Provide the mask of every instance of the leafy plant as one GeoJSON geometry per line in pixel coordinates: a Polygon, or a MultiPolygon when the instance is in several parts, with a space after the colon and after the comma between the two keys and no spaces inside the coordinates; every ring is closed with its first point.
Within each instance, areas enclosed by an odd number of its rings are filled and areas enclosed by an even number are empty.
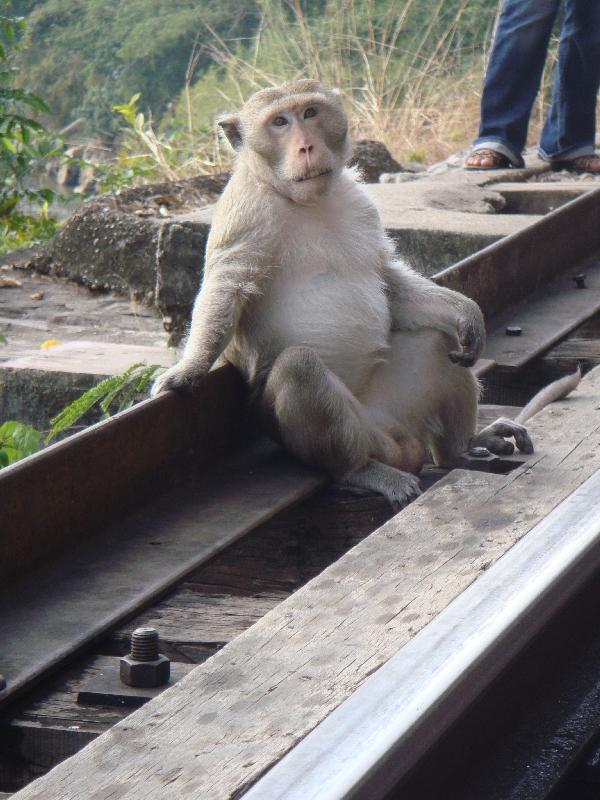
{"type": "Polygon", "coordinates": [[[95,406],[100,406],[103,419],[132,406],[138,400],[147,394],[149,386],[165,368],[157,365],[148,365],[141,362],[132,365],[119,375],[107,378],[70,403],[51,420],[51,429],[45,434],[28,425],[15,421],[8,421],[0,426],[0,469],[38,451],[43,445],[47,445],[58,436],[74,426],[95,406]]]}
{"type": "MultiPolygon", "coordinates": [[[[24,28],[24,19],[0,14],[0,251],[5,251],[46,238],[54,234],[57,224],[47,211],[55,196],[49,188],[33,188],[31,184],[32,175],[46,159],[62,155],[64,148],[62,140],[45,129],[35,116],[48,111],[48,107],[40,97],[16,84],[18,70],[14,65],[14,54],[18,44],[18,38],[24,28]],[[40,214],[31,213],[35,207],[39,208],[40,214]],[[24,204],[28,206],[24,211],[18,207],[24,204]]],[[[0,9],[7,9],[5,2],[0,9]]]]}
{"type": "Polygon", "coordinates": [[[102,419],[132,406],[136,399],[145,393],[153,381],[165,368],[155,365],[147,365],[143,361],[129,366],[122,374],[105,379],[68,405],[51,420],[52,427],[45,437],[45,444],[49,443],[60,434],[72,427],[81,420],[84,415],[95,406],[99,406],[102,412],[102,419]]]}
{"type": "Polygon", "coordinates": [[[42,434],[31,426],[14,421],[6,421],[0,428],[0,468],[4,467],[38,451],[39,451],[42,434]]]}

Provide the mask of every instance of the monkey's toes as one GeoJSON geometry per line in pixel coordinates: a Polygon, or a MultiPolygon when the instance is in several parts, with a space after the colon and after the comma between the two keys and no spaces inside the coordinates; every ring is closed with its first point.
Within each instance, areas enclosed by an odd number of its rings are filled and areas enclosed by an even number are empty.
{"type": "Polygon", "coordinates": [[[398,471],[398,478],[393,483],[393,485],[387,487],[386,495],[393,508],[394,512],[398,512],[412,500],[421,494],[420,480],[417,477],[408,473],[398,471]]]}
{"type": "Polygon", "coordinates": [[[525,454],[532,454],[534,451],[534,446],[532,441],[527,431],[525,430],[515,435],[515,439],[518,449],[525,454]]]}
{"type": "Polygon", "coordinates": [[[500,436],[490,436],[486,442],[485,446],[493,455],[511,455],[514,453],[515,447],[512,442],[506,440],[500,436]]]}
{"type": "Polygon", "coordinates": [[[473,366],[477,359],[476,354],[474,350],[463,350],[461,351],[450,351],[448,354],[449,359],[454,363],[461,366],[468,367],[473,366]]]}

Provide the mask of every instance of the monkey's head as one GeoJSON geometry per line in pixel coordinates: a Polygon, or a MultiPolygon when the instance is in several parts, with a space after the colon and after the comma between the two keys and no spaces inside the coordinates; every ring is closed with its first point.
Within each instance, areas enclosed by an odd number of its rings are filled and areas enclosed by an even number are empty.
{"type": "Polygon", "coordinates": [[[329,190],[334,180],[341,172],[350,153],[347,118],[342,108],[338,92],[326,89],[316,80],[300,80],[261,90],[250,97],[239,113],[221,118],[218,123],[230,144],[258,178],[271,184],[281,193],[296,202],[306,203],[329,190]]]}

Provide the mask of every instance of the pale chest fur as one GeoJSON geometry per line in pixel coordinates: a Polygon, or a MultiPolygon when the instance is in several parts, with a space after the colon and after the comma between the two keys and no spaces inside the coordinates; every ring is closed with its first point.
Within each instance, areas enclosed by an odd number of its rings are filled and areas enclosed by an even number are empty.
{"type": "Polygon", "coordinates": [[[320,354],[327,366],[355,392],[360,393],[376,363],[383,358],[388,347],[390,324],[388,305],[380,277],[381,260],[386,257],[385,239],[372,209],[366,209],[359,194],[356,205],[337,210],[334,200],[327,208],[298,208],[282,228],[277,264],[261,295],[253,304],[253,331],[246,331],[246,346],[258,354],[266,349],[272,358],[288,346],[309,346],[320,354]]]}

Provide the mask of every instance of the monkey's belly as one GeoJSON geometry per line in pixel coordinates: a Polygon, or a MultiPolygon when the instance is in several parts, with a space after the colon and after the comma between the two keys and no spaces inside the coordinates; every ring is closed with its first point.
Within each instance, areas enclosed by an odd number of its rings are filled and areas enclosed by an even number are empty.
{"type": "Polygon", "coordinates": [[[356,394],[360,394],[365,387],[375,365],[384,359],[389,347],[390,323],[388,303],[377,281],[332,280],[320,275],[321,280],[289,282],[260,298],[253,339],[262,347],[267,346],[273,360],[287,347],[304,346],[315,350],[331,370],[356,394]]]}

